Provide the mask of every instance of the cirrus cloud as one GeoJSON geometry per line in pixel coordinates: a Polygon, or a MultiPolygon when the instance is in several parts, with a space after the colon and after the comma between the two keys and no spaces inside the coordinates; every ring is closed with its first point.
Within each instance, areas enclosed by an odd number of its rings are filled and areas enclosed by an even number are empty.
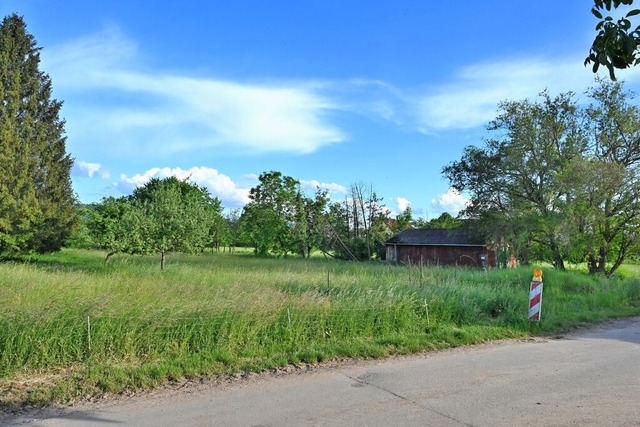
{"type": "MultiPolygon", "coordinates": [[[[594,81],[594,75],[589,67],[584,67],[583,62],[584,58],[573,56],[556,60],[551,60],[541,57],[532,56],[521,58],[513,58],[489,62],[472,64],[461,68],[446,82],[442,82],[439,86],[416,98],[416,104],[419,126],[424,133],[436,131],[458,129],[467,129],[485,125],[496,116],[496,112],[501,101],[534,98],[543,90],[548,89],[552,94],[570,91],[581,95],[594,81]]],[[[620,76],[624,76],[627,80],[635,80],[640,74],[640,69],[620,70],[620,76]]]]}
{"type": "Polygon", "coordinates": [[[317,84],[293,82],[249,83],[224,80],[213,77],[194,77],[172,73],[144,71],[136,44],[127,38],[116,28],[109,28],[100,33],[48,49],[42,55],[49,73],[56,82],[56,92],[61,91],[67,101],[64,108],[70,144],[77,140],[91,140],[94,148],[104,147],[105,154],[117,157],[153,152],[157,156],[206,148],[219,147],[246,153],[274,152],[311,153],[324,146],[348,140],[345,132],[330,123],[330,115],[341,108],[336,102],[320,93],[317,84]]]}

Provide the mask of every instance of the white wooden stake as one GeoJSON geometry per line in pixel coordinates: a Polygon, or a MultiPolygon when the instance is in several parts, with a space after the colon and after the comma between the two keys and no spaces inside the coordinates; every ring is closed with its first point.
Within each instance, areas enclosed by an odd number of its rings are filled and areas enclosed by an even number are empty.
{"type": "Polygon", "coordinates": [[[91,329],[90,320],[90,316],[87,316],[87,322],[88,340],[88,348],[90,354],[91,352],[91,329]]]}

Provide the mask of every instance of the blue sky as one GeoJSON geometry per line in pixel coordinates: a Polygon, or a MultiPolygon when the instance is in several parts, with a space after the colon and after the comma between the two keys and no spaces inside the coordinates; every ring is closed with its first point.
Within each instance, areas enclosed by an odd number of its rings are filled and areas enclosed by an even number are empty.
{"type": "MultiPolygon", "coordinates": [[[[67,149],[74,159],[73,186],[82,202],[95,202],[106,196],[121,196],[152,177],[175,175],[204,185],[229,208],[242,207],[261,172],[275,170],[298,179],[310,195],[317,184],[328,189],[335,200],[344,199],[351,183],[370,184],[390,210],[397,213],[410,204],[415,216],[433,218],[445,211],[455,214],[464,206],[465,196],[451,191],[440,169],[460,158],[463,148],[491,136],[485,129],[502,100],[532,98],[546,88],[553,94],[570,90],[581,96],[595,79],[590,69],[582,65],[594,36],[595,18],[590,14],[591,0],[514,0],[438,2],[418,1],[191,1],[133,0],[87,1],[3,0],[0,7],[3,17],[14,12],[22,15],[42,50],[41,70],[52,76],[55,97],[65,102],[62,113],[67,122],[67,149]]],[[[639,69],[619,73],[630,89],[638,90],[639,69]]]]}

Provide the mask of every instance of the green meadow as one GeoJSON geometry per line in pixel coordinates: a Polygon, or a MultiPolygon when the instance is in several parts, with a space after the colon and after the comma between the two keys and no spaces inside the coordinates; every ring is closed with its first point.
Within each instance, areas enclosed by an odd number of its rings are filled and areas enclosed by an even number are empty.
{"type": "Polygon", "coordinates": [[[544,289],[541,322],[532,324],[527,318],[529,285],[533,268],[481,270],[347,262],[319,258],[305,259],[259,258],[245,254],[170,255],[166,270],[160,273],[158,257],[115,256],[105,265],[103,252],[66,249],[58,253],[0,263],[0,404],[6,408],[71,401],[91,396],[157,387],[172,381],[197,378],[215,378],[240,372],[259,372],[291,365],[312,364],[343,358],[375,358],[458,346],[500,339],[557,333],[609,318],[640,314],[640,269],[633,265],[624,266],[619,275],[611,279],[586,275],[579,271],[557,271],[544,267],[544,289]]]}

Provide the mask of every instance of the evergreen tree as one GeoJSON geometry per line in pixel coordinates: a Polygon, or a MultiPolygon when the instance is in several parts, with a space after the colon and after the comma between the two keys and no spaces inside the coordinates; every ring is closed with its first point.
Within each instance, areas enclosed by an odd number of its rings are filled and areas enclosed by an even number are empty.
{"type": "Polygon", "coordinates": [[[15,14],[4,18],[0,27],[0,253],[16,253],[32,251],[47,252],[59,250],[77,222],[70,176],[73,160],[66,152],[66,140],[63,120],[58,116],[63,103],[52,98],[52,85],[50,77],[39,70],[40,50],[33,36],[26,31],[26,24],[20,16],[15,14]]]}
{"type": "Polygon", "coordinates": [[[407,206],[405,210],[396,216],[396,224],[394,232],[399,231],[405,230],[413,226],[413,215],[412,211],[411,206],[407,206]]]}

